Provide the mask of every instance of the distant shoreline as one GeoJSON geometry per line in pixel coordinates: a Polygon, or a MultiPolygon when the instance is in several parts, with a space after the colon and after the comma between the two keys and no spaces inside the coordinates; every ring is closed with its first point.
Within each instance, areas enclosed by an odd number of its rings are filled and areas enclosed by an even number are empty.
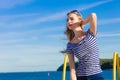
{"type": "MultiPolygon", "coordinates": [[[[113,67],[113,59],[100,59],[100,65],[102,70],[111,70],[113,67]]],[[[58,67],[57,71],[62,71],[63,69],[63,63],[62,65],[58,67]]],[[[67,63],[66,70],[69,71],[70,71],[69,63],[67,63]]],[[[75,65],[77,68],[78,64],[77,66],[78,62],[75,62],[75,65]]]]}

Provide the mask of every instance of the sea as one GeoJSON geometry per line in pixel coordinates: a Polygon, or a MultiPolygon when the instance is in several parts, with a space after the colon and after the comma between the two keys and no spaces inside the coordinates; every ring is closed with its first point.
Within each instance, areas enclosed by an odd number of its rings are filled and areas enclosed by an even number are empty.
{"type": "MultiPolygon", "coordinates": [[[[44,71],[42,72],[12,72],[4,73],[0,73],[0,80],[62,80],[62,71],[44,71]]],[[[103,75],[105,80],[112,80],[112,70],[103,70],[103,75]]],[[[69,74],[71,73],[68,71],[66,73],[66,80],[70,80],[69,74]]]]}

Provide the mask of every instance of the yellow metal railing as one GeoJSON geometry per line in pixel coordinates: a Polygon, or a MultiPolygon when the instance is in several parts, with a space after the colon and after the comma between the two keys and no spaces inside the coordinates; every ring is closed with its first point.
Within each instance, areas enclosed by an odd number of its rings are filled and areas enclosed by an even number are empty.
{"type": "Polygon", "coordinates": [[[113,80],[116,80],[116,68],[118,72],[118,80],[120,80],[120,68],[119,61],[119,57],[117,52],[114,52],[113,61],[113,80]]]}
{"type": "MultiPolygon", "coordinates": [[[[120,70],[119,57],[117,52],[114,52],[113,61],[113,73],[112,77],[113,75],[113,80],[116,80],[116,69],[118,72],[118,80],[120,80],[120,70]]],[[[66,66],[68,57],[67,53],[64,58],[63,70],[62,75],[62,80],[66,80],[66,66]]]]}
{"type": "Polygon", "coordinates": [[[62,75],[62,80],[66,80],[66,66],[68,57],[67,53],[64,58],[64,62],[62,75]]]}

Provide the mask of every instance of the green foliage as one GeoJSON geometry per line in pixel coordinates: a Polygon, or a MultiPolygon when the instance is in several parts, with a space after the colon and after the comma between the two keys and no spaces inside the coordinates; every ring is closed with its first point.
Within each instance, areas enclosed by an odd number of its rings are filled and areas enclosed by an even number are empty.
{"type": "MultiPolygon", "coordinates": [[[[67,71],[71,70],[70,69],[69,64],[67,61],[66,70],[67,71]]],[[[63,69],[63,64],[56,70],[58,71],[62,71],[63,69]]],[[[78,62],[76,62],[75,64],[76,68],[78,66],[78,62]]]]}
{"type": "Polygon", "coordinates": [[[103,70],[108,69],[112,69],[113,63],[113,59],[100,59],[100,63],[101,67],[103,70]]]}

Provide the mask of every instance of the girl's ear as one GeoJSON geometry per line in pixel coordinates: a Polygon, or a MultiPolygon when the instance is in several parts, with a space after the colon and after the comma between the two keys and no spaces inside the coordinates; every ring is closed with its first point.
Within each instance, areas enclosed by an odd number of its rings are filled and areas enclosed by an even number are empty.
{"type": "Polygon", "coordinates": [[[84,20],[82,18],[82,21],[80,23],[81,28],[84,29],[84,20]]]}
{"type": "Polygon", "coordinates": [[[81,24],[84,25],[84,20],[82,18],[81,24]]]}
{"type": "Polygon", "coordinates": [[[80,22],[80,26],[84,25],[83,24],[83,20],[81,18],[80,22]]]}

